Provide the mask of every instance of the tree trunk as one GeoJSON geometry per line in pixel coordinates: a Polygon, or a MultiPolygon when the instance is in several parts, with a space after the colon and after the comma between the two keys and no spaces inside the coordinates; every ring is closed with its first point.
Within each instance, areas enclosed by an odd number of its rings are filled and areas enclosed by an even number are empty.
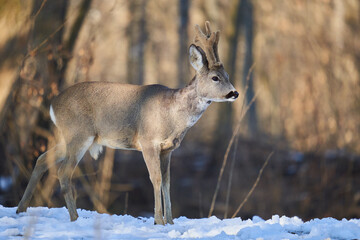
{"type": "MultiPolygon", "coordinates": [[[[19,170],[19,174],[13,176],[14,180],[14,204],[19,200],[21,191],[22,183],[27,183],[27,180],[22,179],[30,177],[32,167],[37,157],[46,150],[49,140],[53,142],[54,138],[52,134],[49,130],[51,128],[50,119],[48,112],[50,101],[57,93],[62,81],[69,56],[84,18],[89,8],[91,0],[83,0],[83,7],[73,27],[69,41],[63,40],[63,28],[65,24],[65,18],[68,5],[68,0],[49,1],[35,0],[33,4],[32,13],[30,19],[32,27],[28,39],[28,53],[23,60],[19,75],[15,81],[11,92],[6,104],[8,109],[5,114],[1,150],[5,153],[6,161],[16,165],[19,170]]],[[[49,204],[51,197],[51,191],[45,191],[48,193],[41,192],[33,199],[39,204],[45,201],[49,204]]]]}
{"type": "Polygon", "coordinates": [[[145,59],[144,61],[145,53],[145,46],[147,38],[146,25],[146,14],[147,0],[133,0],[135,1],[130,1],[128,7],[129,7],[130,21],[127,31],[128,38],[129,44],[129,51],[127,60],[128,72],[127,74],[129,83],[138,84],[144,84],[144,79],[145,59]]]}
{"type": "Polygon", "coordinates": [[[35,0],[33,5],[32,16],[34,22],[28,45],[31,50],[29,54],[24,60],[19,78],[15,82],[17,83],[14,97],[11,101],[11,110],[7,112],[7,123],[8,129],[5,137],[6,149],[16,148],[16,151],[7,151],[7,158],[14,160],[17,159],[17,167],[21,170],[19,177],[30,176],[28,169],[31,169],[35,159],[41,152],[45,152],[48,138],[41,133],[47,133],[50,126],[47,111],[51,97],[55,88],[50,87],[54,84],[57,85],[62,76],[62,66],[63,61],[61,56],[63,29],[58,27],[63,25],[65,19],[67,4],[67,0],[60,0],[42,5],[44,1],[40,0],[35,0]],[[40,46],[47,39],[46,45],[40,46]]]}
{"type": "Polygon", "coordinates": [[[188,56],[187,46],[188,42],[188,33],[187,29],[189,20],[189,10],[190,4],[189,0],[179,0],[179,28],[178,30],[179,34],[178,65],[178,87],[180,87],[184,84],[184,80],[188,78],[187,77],[189,72],[189,66],[187,58],[188,56]]]}
{"type": "MultiPolygon", "coordinates": [[[[252,52],[253,46],[253,6],[251,0],[242,0],[240,4],[239,10],[239,15],[242,16],[242,24],[244,33],[245,41],[245,47],[246,49],[244,61],[242,82],[244,87],[248,84],[248,88],[246,94],[246,103],[249,104],[254,96],[253,76],[253,72],[250,72],[250,69],[253,64],[253,50],[252,52]],[[248,76],[249,78],[247,82],[248,76]]],[[[258,133],[258,123],[256,111],[256,104],[257,103],[253,102],[247,113],[248,125],[248,132],[251,137],[256,137],[258,133]]]]}
{"type": "MultiPolygon", "coordinates": [[[[244,34],[246,51],[244,57],[243,74],[242,79],[243,89],[248,84],[245,101],[248,105],[254,96],[253,78],[253,74],[248,72],[253,64],[253,55],[252,51],[253,37],[253,12],[251,0],[240,0],[235,2],[231,16],[231,25],[227,37],[229,44],[228,58],[225,66],[228,72],[231,81],[235,84],[236,78],[237,58],[238,46],[241,30],[242,28],[244,34]],[[248,74],[249,75],[249,79],[247,82],[248,74]]],[[[220,163],[217,163],[218,159],[221,159],[225,151],[226,146],[223,144],[228,142],[232,135],[233,115],[233,105],[229,104],[224,104],[219,109],[217,126],[216,131],[216,137],[214,140],[214,148],[213,161],[211,161],[210,166],[215,170],[220,163]]],[[[256,108],[255,102],[253,103],[247,113],[248,132],[251,137],[256,137],[258,130],[256,108]]]]}
{"type": "MultiPolygon", "coordinates": [[[[230,139],[232,134],[233,117],[232,104],[224,103],[219,108],[218,117],[216,126],[216,136],[214,140],[213,147],[214,151],[212,155],[213,159],[209,165],[211,169],[208,170],[212,171],[217,171],[220,163],[219,161],[222,157],[225,151],[226,145],[230,139]]],[[[227,70],[231,82],[235,83],[235,78],[237,58],[237,51],[239,38],[241,18],[239,14],[240,0],[236,0],[232,9],[230,20],[231,26],[229,26],[229,31],[227,32],[226,39],[229,45],[226,63],[225,68],[227,70]]]]}

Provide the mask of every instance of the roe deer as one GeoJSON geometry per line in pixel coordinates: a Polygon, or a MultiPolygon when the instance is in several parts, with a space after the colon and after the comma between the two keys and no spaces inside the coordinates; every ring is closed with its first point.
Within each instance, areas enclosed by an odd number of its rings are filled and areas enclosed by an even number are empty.
{"type": "Polygon", "coordinates": [[[75,221],[78,217],[75,200],[72,189],[71,180],[72,174],[77,164],[88,150],[93,158],[97,159],[104,146],[117,149],[127,149],[141,151],[147,167],[154,191],[155,206],[154,213],[155,224],[173,224],[170,197],[170,160],[172,151],[178,147],[188,129],[193,126],[212,102],[235,101],[239,94],[230,82],[229,77],[220,61],[217,50],[220,32],[211,32],[209,22],[204,23],[207,32],[203,33],[199,26],[195,26],[196,34],[194,42],[189,49],[189,60],[196,72],[195,76],[187,86],[181,89],[171,89],[161,85],[147,85],[143,86],[104,82],[84,82],[72,86],[53,99],[50,109],[51,119],[60,131],[65,143],[60,143],[40,156],[38,159],[26,190],[18,206],[17,213],[26,211],[37,184],[44,173],[49,167],[46,160],[48,153],[55,155],[61,189],[64,196],[71,221],[75,221]],[[162,207],[161,190],[164,204],[164,216],[162,207]]]}

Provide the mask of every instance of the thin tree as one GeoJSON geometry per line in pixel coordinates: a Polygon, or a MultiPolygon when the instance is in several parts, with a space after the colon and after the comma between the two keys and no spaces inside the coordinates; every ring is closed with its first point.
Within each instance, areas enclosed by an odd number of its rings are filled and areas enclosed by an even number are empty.
{"type": "Polygon", "coordinates": [[[178,31],[179,43],[178,56],[179,54],[178,61],[178,87],[182,87],[184,79],[187,79],[187,75],[189,71],[187,58],[188,56],[187,50],[188,46],[188,34],[187,29],[189,21],[189,10],[190,4],[189,0],[179,0],[178,5],[179,3],[179,26],[178,31]]]}

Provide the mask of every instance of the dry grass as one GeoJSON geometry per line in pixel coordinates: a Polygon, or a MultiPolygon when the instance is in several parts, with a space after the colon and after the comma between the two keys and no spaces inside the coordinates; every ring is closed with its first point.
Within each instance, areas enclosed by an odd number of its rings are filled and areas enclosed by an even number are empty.
{"type": "Polygon", "coordinates": [[[249,70],[246,80],[246,85],[243,93],[242,106],[240,114],[240,117],[238,121],[235,129],[230,140],[223,158],[222,164],[218,178],[214,194],[212,200],[208,216],[209,218],[212,214],[215,206],[215,202],[220,188],[220,185],[228,158],[230,151],[235,139],[237,139],[238,134],[239,134],[241,123],[251,106],[255,101],[258,94],[258,91],[247,105],[246,104],[245,97],[246,99],[246,93],[248,89],[250,76],[255,66],[255,62],[249,70]]]}
{"type": "Polygon", "coordinates": [[[262,174],[270,159],[274,153],[274,151],[269,154],[262,167],[260,170],[255,182],[254,183],[252,187],[244,199],[238,207],[235,212],[232,216],[231,218],[237,217],[236,216],[242,208],[252,194],[254,190],[258,184],[261,178],[262,174]]]}

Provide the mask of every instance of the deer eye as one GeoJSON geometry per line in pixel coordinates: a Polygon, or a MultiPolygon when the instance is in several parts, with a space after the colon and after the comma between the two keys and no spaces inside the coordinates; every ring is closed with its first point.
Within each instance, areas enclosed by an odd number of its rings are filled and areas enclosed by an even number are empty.
{"type": "Polygon", "coordinates": [[[217,76],[215,76],[211,78],[213,79],[212,80],[216,82],[220,80],[219,79],[217,76]]]}

